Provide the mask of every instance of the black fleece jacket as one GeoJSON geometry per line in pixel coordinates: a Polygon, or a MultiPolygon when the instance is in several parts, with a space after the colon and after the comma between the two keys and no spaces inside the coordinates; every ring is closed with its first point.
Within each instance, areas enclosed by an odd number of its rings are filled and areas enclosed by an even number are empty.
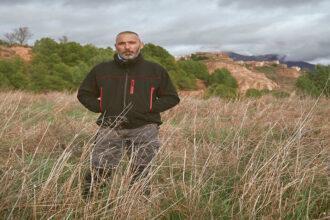
{"type": "Polygon", "coordinates": [[[114,54],[114,60],[96,65],[89,73],[80,86],[77,97],[80,102],[89,110],[101,114],[96,123],[102,126],[114,126],[119,119],[125,118],[121,124],[122,128],[135,128],[146,124],[153,123],[162,124],[161,120],[160,113],[178,104],[180,100],[166,70],[158,64],[144,60],[141,54],[135,59],[127,61],[119,59],[117,54],[114,54]]]}

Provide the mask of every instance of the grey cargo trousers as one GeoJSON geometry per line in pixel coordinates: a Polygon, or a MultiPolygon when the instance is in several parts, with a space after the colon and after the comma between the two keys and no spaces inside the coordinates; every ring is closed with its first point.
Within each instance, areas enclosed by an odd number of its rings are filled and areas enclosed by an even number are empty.
{"type": "MultiPolygon", "coordinates": [[[[93,194],[93,185],[98,185],[103,178],[110,177],[113,169],[117,167],[125,152],[127,152],[130,158],[131,163],[132,179],[130,184],[132,184],[139,178],[144,178],[148,173],[150,163],[156,154],[160,147],[159,134],[159,128],[157,124],[147,124],[147,125],[132,129],[124,129],[100,128],[97,136],[95,142],[91,156],[92,171],[86,173],[85,178],[84,188],[82,192],[84,198],[90,198],[93,194]]],[[[147,185],[144,190],[145,195],[150,193],[150,190],[147,185]]]]}
{"type": "Polygon", "coordinates": [[[109,170],[116,168],[120,161],[123,157],[125,152],[127,151],[132,163],[133,168],[141,171],[146,168],[154,157],[158,150],[160,146],[159,135],[159,128],[157,124],[149,124],[133,129],[122,129],[104,128],[100,128],[100,129],[96,138],[94,147],[91,156],[91,163],[92,167],[96,169],[109,170]]]}

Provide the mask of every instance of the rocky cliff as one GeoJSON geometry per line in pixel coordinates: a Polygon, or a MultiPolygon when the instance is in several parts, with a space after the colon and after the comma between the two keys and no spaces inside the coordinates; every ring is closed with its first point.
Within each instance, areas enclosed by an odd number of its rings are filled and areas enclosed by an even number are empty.
{"type": "Polygon", "coordinates": [[[32,58],[32,50],[30,47],[14,46],[10,47],[6,47],[0,46],[0,58],[12,58],[16,56],[17,56],[21,58],[26,61],[30,61],[32,58]]]}
{"type": "Polygon", "coordinates": [[[275,82],[266,77],[264,73],[259,72],[249,69],[245,66],[244,62],[236,62],[230,58],[227,54],[223,53],[197,53],[198,56],[202,56],[208,59],[203,59],[203,61],[207,67],[210,73],[217,69],[225,68],[229,70],[234,78],[237,80],[240,93],[245,93],[247,90],[252,88],[260,90],[264,89],[273,90],[279,88],[279,85],[275,82]]]}

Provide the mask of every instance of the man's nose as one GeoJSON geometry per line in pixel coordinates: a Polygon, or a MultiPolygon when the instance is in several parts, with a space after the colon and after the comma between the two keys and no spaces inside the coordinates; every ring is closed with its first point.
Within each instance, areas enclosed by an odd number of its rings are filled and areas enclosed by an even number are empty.
{"type": "Polygon", "coordinates": [[[125,45],[126,50],[127,49],[129,48],[129,44],[127,42],[125,45]]]}

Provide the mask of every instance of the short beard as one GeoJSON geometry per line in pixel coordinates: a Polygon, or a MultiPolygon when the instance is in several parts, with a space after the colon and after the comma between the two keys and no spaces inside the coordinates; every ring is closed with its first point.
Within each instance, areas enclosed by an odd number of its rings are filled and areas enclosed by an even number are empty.
{"type": "Polygon", "coordinates": [[[140,53],[140,47],[137,52],[134,54],[127,56],[123,54],[119,54],[120,56],[121,57],[126,60],[131,60],[136,58],[140,53]]]}

